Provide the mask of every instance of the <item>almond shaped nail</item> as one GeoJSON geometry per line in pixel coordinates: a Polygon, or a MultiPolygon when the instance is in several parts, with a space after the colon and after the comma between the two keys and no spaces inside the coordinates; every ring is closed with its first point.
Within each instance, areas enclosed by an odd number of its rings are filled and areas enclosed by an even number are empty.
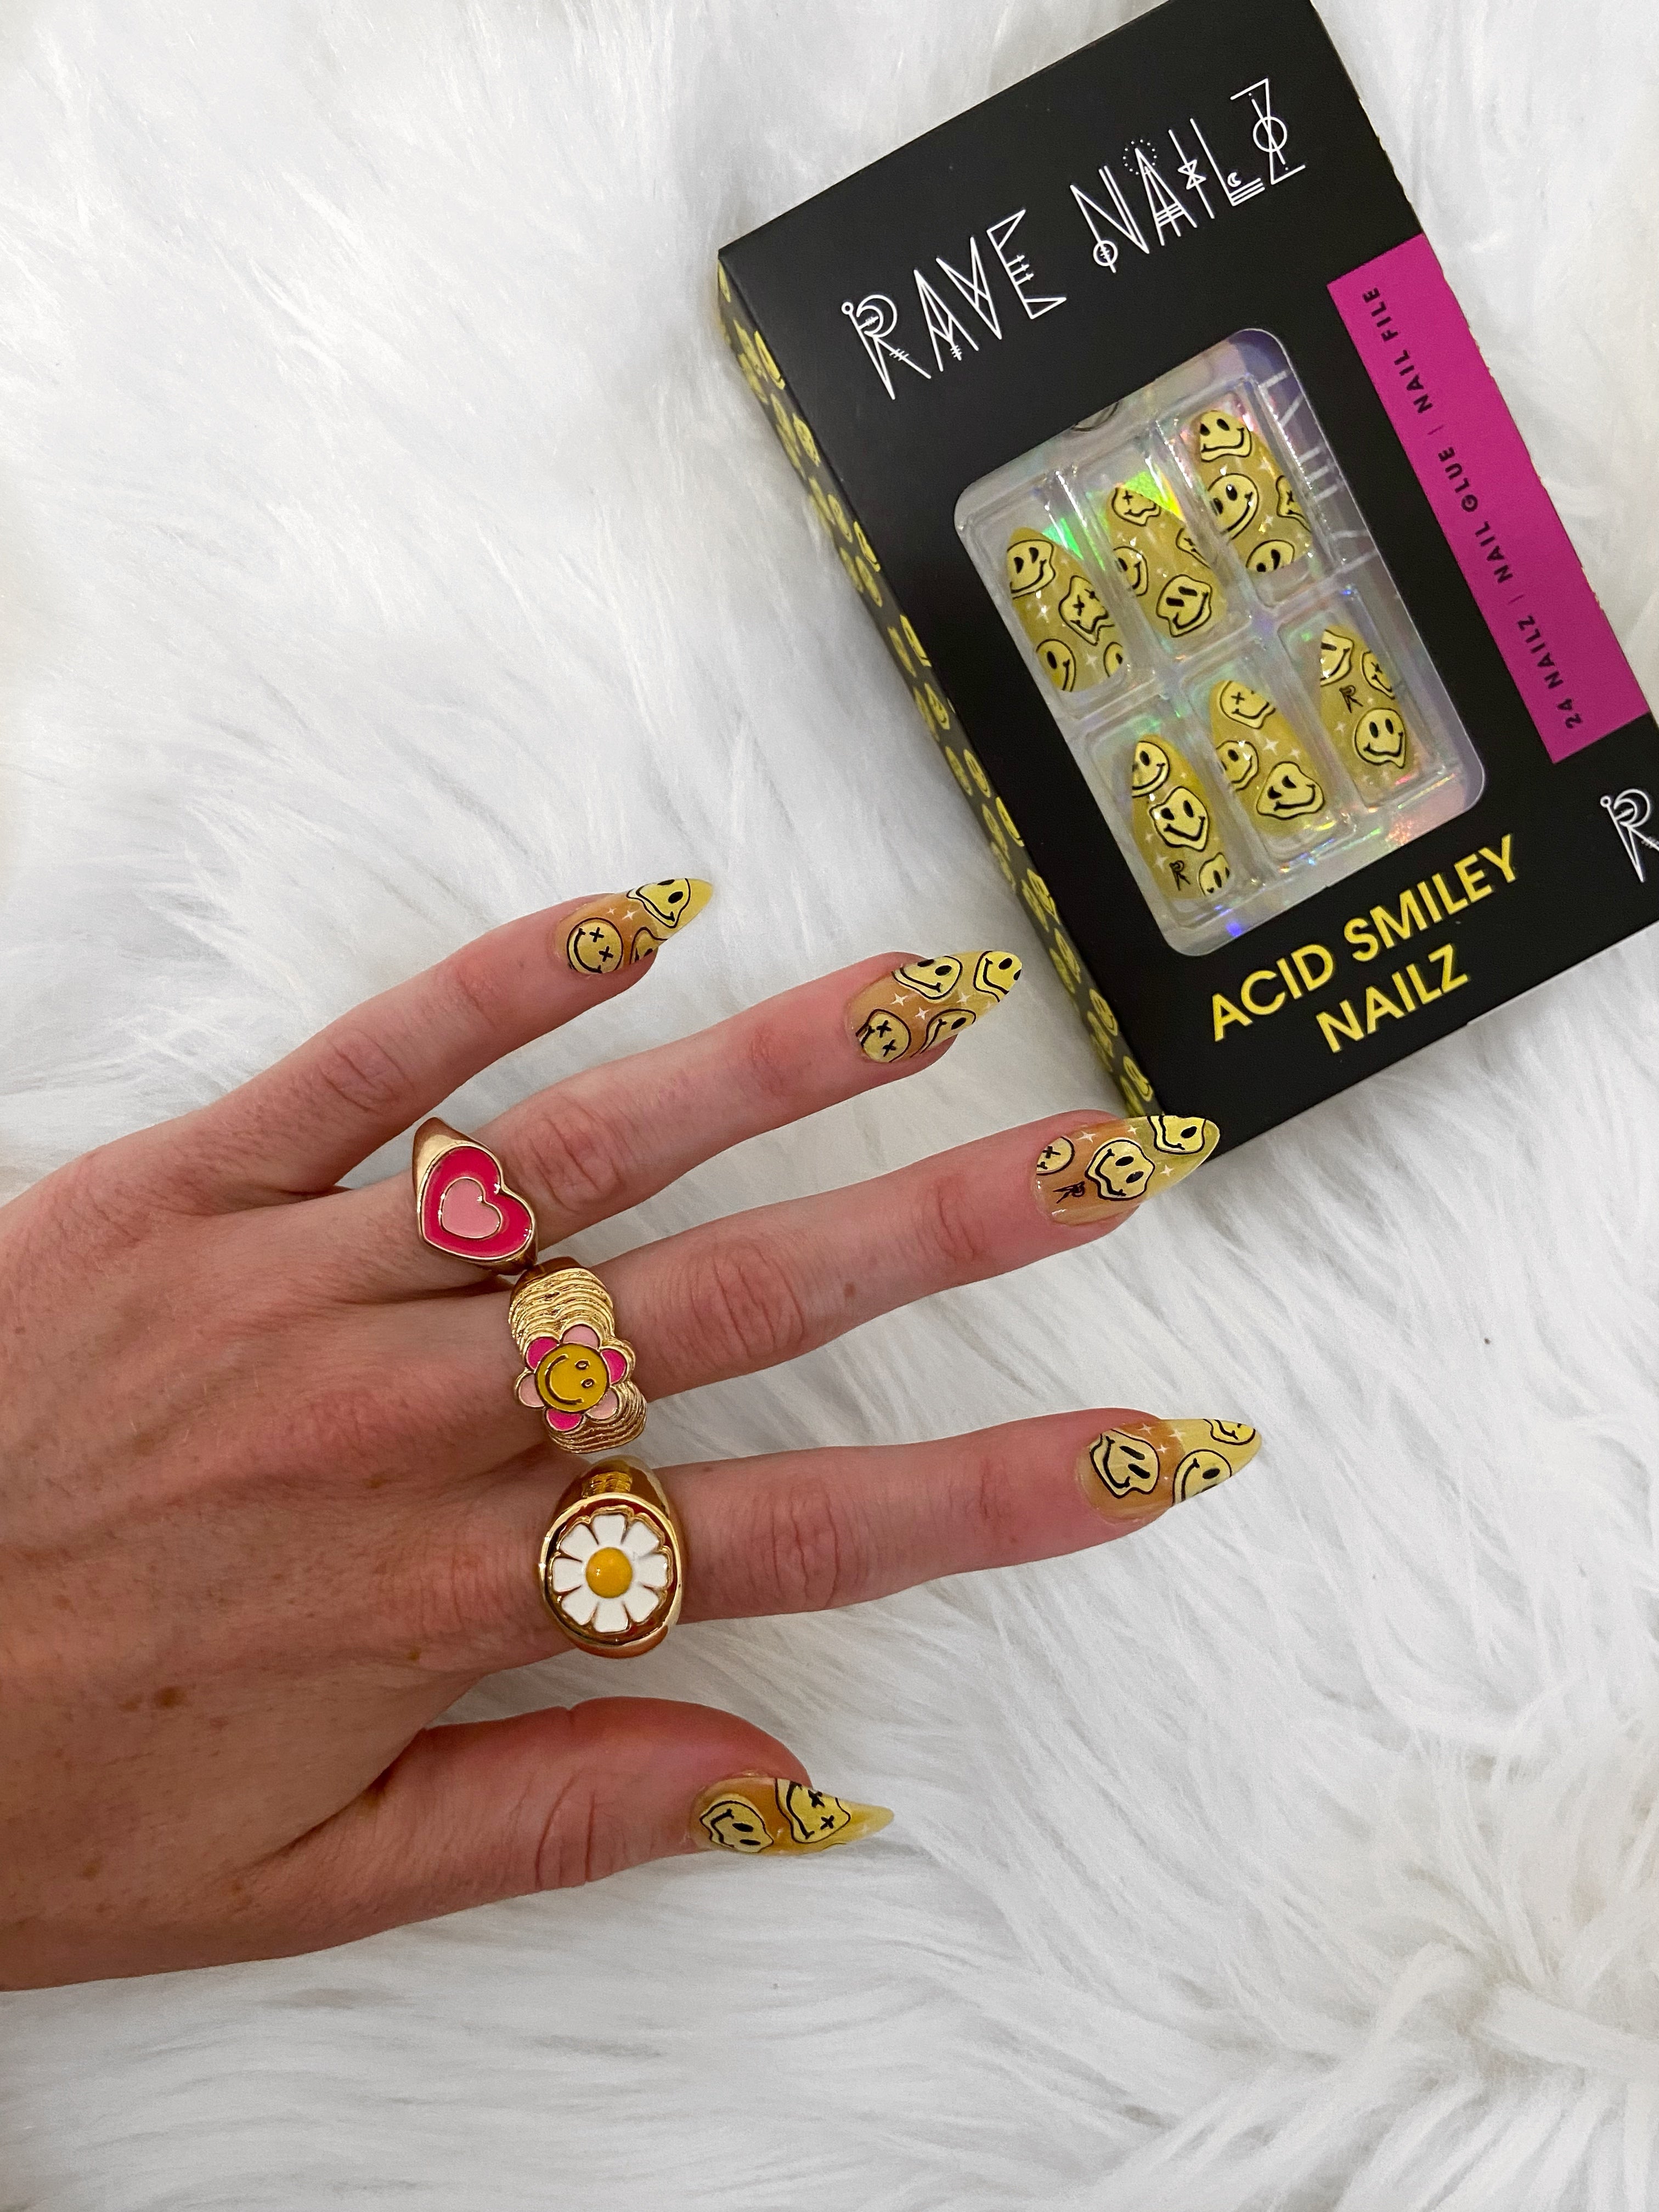
{"type": "Polygon", "coordinates": [[[1180,515],[1128,483],[1120,483],[1112,489],[1106,504],[1106,526],[1118,568],[1151,622],[1174,642],[1183,642],[1201,635],[1225,612],[1226,602],[1218,580],[1180,515]]]}
{"type": "Polygon", "coordinates": [[[1252,574],[1268,575],[1291,565],[1312,550],[1312,533],[1285,466],[1263,434],[1231,412],[1218,407],[1202,411],[1188,427],[1187,434],[1215,520],[1252,574]]]}
{"type": "Polygon", "coordinates": [[[1088,1446],[1078,1462],[1079,1482],[1088,1502],[1109,1520],[1134,1527],[1229,1480],[1255,1457],[1261,1442],[1258,1431],[1248,1424],[1202,1419],[1165,1419],[1149,1417],[1104,1432],[1088,1446]]]}
{"type": "Polygon", "coordinates": [[[1137,740],[1128,763],[1132,832],[1160,890],[1178,902],[1213,903],[1224,896],[1234,872],[1204,787],[1178,748],[1161,732],[1137,740]]]}
{"type": "Polygon", "coordinates": [[[1027,527],[1012,534],[1006,557],[1007,585],[1013,605],[1038,660],[1055,690],[1066,694],[1087,690],[1109,678],[1123,666],[1126,657],[1120,634],[1109,610],[1077,557],[1058,542],[1027,527]]]}
{"type": "Polygon", "coordinates": [[[908,962],[860,992],[848,1007],[847,1022],[854,1042],[867,1059],[882,1063],[896,1062],[919,1054],[945,1042],[1000,1004],[1019,979],[1023,964],[1012,952],[989,950],[908,962]]]}
{"type": "Polygon", "coordinates": [[[1336,819],[1323,769],[1284,714],[1267,696],[1231,678],[1214,684],[1209,698],[1212,735],[1217,761],[1233,795],[1266,843],[1276,851],[1304,849],[1331,833],[1336,819]]]}
{"type": "Polygon", "coordinates": [[[1408,726],[1398,707],[1392,681],[1381,662],[1354,631],[1333,623],[1325,629],[1319,643],[1320,704],[1326,732],[1365,798],[1374,803],[1388,797],[1413,772],[1414,748],[1408,726]]]}
{"type": "Polygon", "coordinates": [[[1146,1117],[1107,1117],[1048,1140],[1035,1163],[1034,1188],[1039,1206],[1060,1226],[1087,1225],[1121,1216],[1130,1208],[1179,1183],[1211,1157],[1221,1138],[1217,1124],[1200,1117],[1161,1115],[1146,1117]]]}
{"type": "Polygon", "coordinates": [[[711,884],[693,878],[652,883],[626,892],[607,895],[593,899],[565,922],[559,950],[567,965],[580,973],[599,976],[652,957],[670,936],[690,926],[714,896],[711,884]]]}
{"type": "Polygon", "coordinates": [[[725,1850],[744,1856],[806,1855],[858,1842],[888,1826],[894,1815],[885,1808],[846,1802],[799,1782],[743,1775],[711,1786],[700,1794],[691,1808],[691,1838],[700,1849],[725,1850]]]}

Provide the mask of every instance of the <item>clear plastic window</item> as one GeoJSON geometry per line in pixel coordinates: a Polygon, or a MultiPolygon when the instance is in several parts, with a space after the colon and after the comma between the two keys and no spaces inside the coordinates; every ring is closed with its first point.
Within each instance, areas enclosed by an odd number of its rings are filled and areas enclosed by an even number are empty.
{"type": "Polygon", "coordinates": [[[988,588],[1025,656],[1165,937],[1181,952],[1205,953],[1467,810],[1480,793],[1483,769],[1278,339],[1247,330],[979,482],[957,503],[957,525],[988,588]]]}

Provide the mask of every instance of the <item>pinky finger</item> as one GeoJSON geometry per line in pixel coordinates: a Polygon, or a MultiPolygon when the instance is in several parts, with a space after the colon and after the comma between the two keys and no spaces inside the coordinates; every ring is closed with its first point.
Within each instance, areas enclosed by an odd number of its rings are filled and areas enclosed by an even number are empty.
{"type": "Polygon", "coordinates": [[[781,1857],[855,1841],[884,1826],[890,1815],[814,1791],[792,1752],[739,1717],[702,1706],[659,1700],[612,1698],[496,1722],[438,1727],[422,1733],[368,1792],[258,1870],[261,1916],[293,1932],[273,1948],[311,1949],[513,1896],[584,1885],[633,1866],[702,1849],[781,1857]]]}

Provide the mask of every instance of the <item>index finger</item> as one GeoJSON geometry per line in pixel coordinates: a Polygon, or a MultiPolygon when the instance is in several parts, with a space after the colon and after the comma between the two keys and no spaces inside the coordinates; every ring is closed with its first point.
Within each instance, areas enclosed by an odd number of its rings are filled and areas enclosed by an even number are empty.
{"type": "Polygon", "coordinates": [[[226,1204],[259,1205],[323,1191],[494,1061],[629,988],[646,970],[664,943],[694,921],[713,894],[708,883],[683,878],[574,901],[507,924],[342,1017],[278,1063],[189,1120],[195,1145],[226,1204]]]}

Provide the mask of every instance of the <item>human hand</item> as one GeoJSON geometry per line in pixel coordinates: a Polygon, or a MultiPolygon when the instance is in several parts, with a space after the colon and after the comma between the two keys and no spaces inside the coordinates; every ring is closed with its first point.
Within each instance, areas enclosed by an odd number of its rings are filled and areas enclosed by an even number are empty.
{"type": "MultiPolygon", "coordinates": [[[[492,1061],[632,986],[707,894],[685,880],[517,921],[362,1007],[216,1104],[76,1159],[0,1212],[0,1985],[20,1987],[286,1954],[710,1844],[776,1855],[866,1834],[885,1817],[817,1794],[787,1749],[735,1717],[687,1704],[619,1697],[484,1724],[431,1726],[479,1678],[568,1648],[538,1593],[538,1543],[578,1466],[517,1400],[504,1289],[420,1243],[404,1178],[345,1192],[337,1180],[492,1061]]],[[[1111,1229],[1213,1149],[1209,1124],[1074,1115],[993,1137],[848,1190],[761,1208],[647,1245],[599,1268],[653,1398],[770,1367],[902,1303],[1022,1266],[1111,1229]]],[[[927,1578],[1074,1551],[1133,1528],[1244,1462],[1254,1431],[1108,1410],[1036,1419],[945,1443],[809,1452],[662,1471],[685,1534],[687,1621],[860,1603],[927,1578]]],[[[532,1205],[547,1247],[629,1208],[725,1147],[925,1068],[1018,977],[1012,955],[867,961],[688,1038],[554,1085],[480,1133],[532,1205]]]]}

